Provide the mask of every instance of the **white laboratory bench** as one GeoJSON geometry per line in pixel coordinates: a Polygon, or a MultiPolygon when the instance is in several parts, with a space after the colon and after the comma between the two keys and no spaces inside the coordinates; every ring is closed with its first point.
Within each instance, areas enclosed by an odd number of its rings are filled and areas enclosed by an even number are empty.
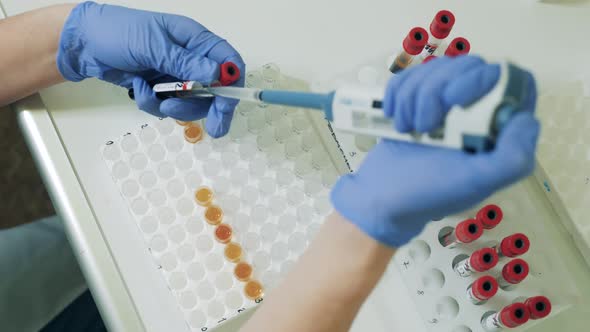
{"type": "MultiPolygon", "coordinates": [[[[579,38],[589,31],[590,5],[583,1],[565,1],[556,5],[523,0],[461,1],[420,0],[416,1],[380,0],[357,2],[303,0],[293,1],[260,0],[252,1],[195,1],[171,0],[167,2],[128,0],[106,2],[157,11],[165,11],[190,16],[230,41],[243,55],[247,64],[259,65],[268,62],[277,62],[287,73],[313,81],[327,79],[378,55],[396,50],[410,27],[427,25],[438,9],[451,9],[457,17],[453,35],[463,35],[471,40],[472,51],[492,58],[507,57],[549,78],[563,79],[590,75],[589,46],[579,38]]],[[[118,137],[123,131],[150,117],[136,109],[123,89],[93,80],[76,84],[68,83],[47,89],[14,105],[18,111],[21,124],[57,209],[66,224],[70,240],[107,325],[114,331],[180,331],[186,327],[176,325],[184,320],[171,309],[175,304],[156,300],[150,289],[156,276],[142,273],[147,265],[152,264],[142,252],[128,248],[129,236],[141,236],[126,220],[130,215],[100,156],[99,147],[110,137],[118,137]]],[[[425,329],[402,283],[380,284],[363,309],[352,330],[358,331],[421,331],[425,329]],[[380,304],[392,297],[397,301],[387,301],[389,308],[380,304]]],[[[1,5],[9,16],[46,5],[61,3],[61,0],[0,0],[1,5]]],[[[236,326],[225,326],[224,330],[232,331],[236,326]]]]}

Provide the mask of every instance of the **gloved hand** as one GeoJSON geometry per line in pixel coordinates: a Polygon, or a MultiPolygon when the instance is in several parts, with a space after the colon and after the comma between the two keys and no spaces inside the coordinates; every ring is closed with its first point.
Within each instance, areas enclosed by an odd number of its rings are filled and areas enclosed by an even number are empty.
{"type": "Polygon", "coordinates": [[[156,97],[148,82],[156,82],[193,80],[207,84],[219,78],[219,64],[229,61],[235,63],[240,69],[242,76],[234,85],[243,86],[244,82],[245,65],[237,51],[224,40],[214,34],[192,19],[182,16],[135,10],[123,7],[84,2],[75,7],[69,16],[63,28],[57,58],[57,67],[65,79],[72,81],[80,81],[91,76],[127,88],[134,87],[135,99],[139,108],[155,116],[164,117],[168,116],[186,121],[207,117],[206,128],[210,136],[219,137],[227,133],[237,101],[231,99],[216,97],[213,101],[180,99],[175,98],[162,101],[156,97]]]}
{"type": "MultiPolygon", "coordinates": [[[[540,127],[534,116],[536,97],[535,83],[531,74],[529,82],[531,94],[527,97],[526,110],[513,117],[501,132],[494,151],[488,153],[470,154],[460,151],[389,140],[383,140],[375,146],[355,173],[343,176],[336,184],[331,193],[332,204],[337,211],[371,237],[389,246],[397,247],[406,243],[421,232],[428,221],[462,211],[481,201],[499,189],[517,181],[532,172],[535,162],[534,156],[540,127]]],[[[395,119],[395,128],[402,132],[428,132],[440,127],[446,114],[453,105],[468,105],[489,91],[499,78],[499,66],[487,64],[478,57],[463,56],[455,58],[441,58],[405,71],[390,80],[383,103],[385,114],[395,119]]]]}

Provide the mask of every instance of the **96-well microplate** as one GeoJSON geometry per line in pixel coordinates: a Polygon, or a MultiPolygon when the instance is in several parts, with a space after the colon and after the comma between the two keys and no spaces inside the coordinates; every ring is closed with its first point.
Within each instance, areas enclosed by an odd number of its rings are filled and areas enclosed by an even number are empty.
{"type": "MultiPolygon", "coordinates": [[[[223,223],[228,224],[234,232],[232,240],[243,248],[242,261],[253,266],[252,279],[259,280],[265,290],[272,288],[283,274],[287,272],[304,250],[324,219],[331,211],[328,194],[338,174],[304,110],[283,108],[274,106],[242,103],[238,107],[228,135],[219,139],[212,139],[203,133],[203,138],[194,144],[185,139],[185,127],[171,119],[162,119],[139,126],[117,140],[108,141],[102,148],[102,155],[145,240],[145,244],[170,291],[174,296],[191,330],[200,331],[210,329],[252,307],[263,299],[252,300],[244,295],[246,283],[237,280],[234,274],[235,264],[224,257],[225,245],[215,239],[213,226],[209,225],[204,218],[205,208],[195,202],[195,191],[204,185],[214,191],[213,203],[224,211],[223,223]]],[[[261,78],[261,84],[290,84],[282,75],[271,75],[273,79],[261,78]]],[[[249,73],[249,77],[262,74],[258,71],[249,73]]]]}

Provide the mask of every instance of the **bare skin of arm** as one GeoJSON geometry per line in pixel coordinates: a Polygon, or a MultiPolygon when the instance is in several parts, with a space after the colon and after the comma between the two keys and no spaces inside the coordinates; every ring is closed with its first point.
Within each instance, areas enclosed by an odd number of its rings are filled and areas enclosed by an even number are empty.
{"type": "Polygon", "coordinates": [[[331,332],[348,331],[361,306],[383,274],[395,251],[394,249],[381,244],[361,232],[358,228],[337,213],[330,215],[309,247],[283,281],[265,297],[262,305],[244,326],[241,331],[250,332],[266,331],[299,332],[331,332]]]}
{"type": "Polygon", "coordinates": [[[61,32],[66,19],[74,6],[73,4],[64,4],[43,8],[0,20],[0,36],[3,46],[0,58],[0,107],[34,93],[39,90],[64,81],[56,66],[57,51],[61,32]]]}

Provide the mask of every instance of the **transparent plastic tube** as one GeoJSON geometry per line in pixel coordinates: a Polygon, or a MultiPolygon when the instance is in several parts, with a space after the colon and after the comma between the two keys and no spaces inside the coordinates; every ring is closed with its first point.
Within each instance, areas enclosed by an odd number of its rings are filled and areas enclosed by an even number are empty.
{"type": "Polygon", "coordinates": [[[412,28],[402,43],[403,49],[398,54],[391,65],[389,69],[393,74],[398,73],[404,69],[410,66],[414,56],[418,55],[422,51],[428,40],[428,34],[424,28],[416,27],[412,28]]]}

